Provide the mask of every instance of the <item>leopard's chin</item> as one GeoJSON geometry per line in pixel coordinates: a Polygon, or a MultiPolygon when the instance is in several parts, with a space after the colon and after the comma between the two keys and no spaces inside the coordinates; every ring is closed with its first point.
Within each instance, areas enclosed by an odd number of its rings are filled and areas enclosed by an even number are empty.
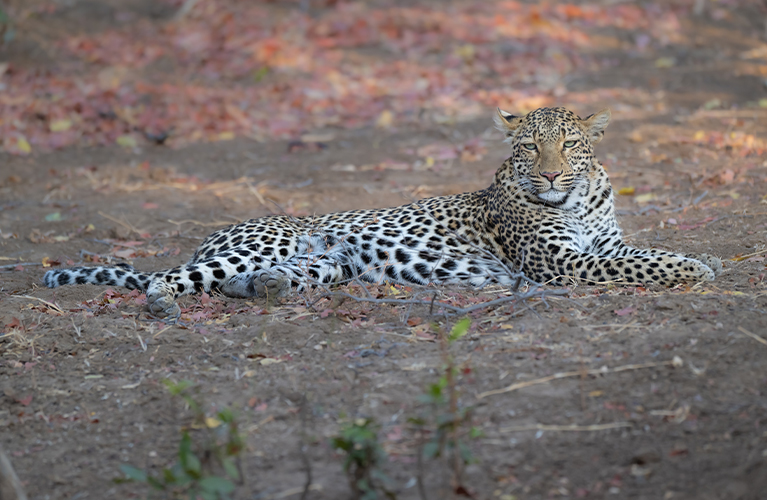
{"type": "Polygon", "coordinates": [[[548,190],[537,194],[538,198],[544,202],[549,205],[557,206],[563,204],[566,200],[570,191],[561,191],[554,189],[550,189],[548,190]]]}

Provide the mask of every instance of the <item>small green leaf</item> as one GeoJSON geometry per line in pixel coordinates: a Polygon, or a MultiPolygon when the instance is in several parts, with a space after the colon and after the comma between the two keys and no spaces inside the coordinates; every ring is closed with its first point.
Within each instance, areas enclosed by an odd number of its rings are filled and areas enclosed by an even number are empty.
{"type": "Polygon", "coordinates": [[[190,493],[190,499],[196,499],[200,497],[204,500],[218,500],[219,495],[215,492],[204,491],[190,493]]]}
{"type": "Polygon", "coordinates": [[[231,478],[235,480],[239,480],[239,471],[234,461],[230,458],[227,458],[222,461],[223,467],[227,475],[231,478]]]}
{"type": "Polygon", "coordinates": [[[440,452],[440,447],[438,443],[434,442],[425,443],[422,450],[424,458],[434,458],[439,456],[440,452]]]}
{"type": "Polygon", "coordinates": [[[267,76],[269,72],[269,68],[265,66],[264,66],[253,72],[253,79],[255,83],[259,83],[262,80],[267,76]]]}
{"type": "Polygon", "coordinates": [[[127,464],[120,464],[120,469],[129,479],[137,482],[146,483],[147,481],[147,476],[146,472],[131,465],[127,464]]]}
{"type": "Polygon", "coordinates": [[[155,478],[151,476],[150,475],[147,479],[147,483],[153,488],[158,491],[162,491],[166,489],[166,485],[162,483],[158,480],[155,478]]]}
{"type": "Polygon", "coordinates": [[[470,318],[467,317],[460,320],[454,325],[448,338],[448,341],[451,343],[465,335],[468,331],[471,322],[470,318]]]}
{"type": "Polygon", "coordinates": [[[62,219],[61,214],[60,212],[54,212],[45,216],[45,221],[51,222],[54,221],[59,221],[62,219]]]}
{"type": "Polygon", "coordinates": [[[177,481],[177,475],[176,475],[174,470],[165,468],[167,469],[163,469],[163,478],[166,484],[170,484],[168,485],[175,484],[177,481]]]}
{"type": "Polygon", "coordinates": [[[209,477],[206,477],[200,480],[198,484],[204,491],[211,492],[215,492],[223,494],[227,494],[233,492],[235,488],[234,484],[228,479],[216,476],[209,477]]]}

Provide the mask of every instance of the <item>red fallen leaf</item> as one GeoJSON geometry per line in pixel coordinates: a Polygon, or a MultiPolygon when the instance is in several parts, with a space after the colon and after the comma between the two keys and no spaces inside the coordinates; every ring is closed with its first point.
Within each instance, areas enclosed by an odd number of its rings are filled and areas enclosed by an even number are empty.
{"type": "Polygon", "coordinates": [[[415,332],[415,336],[418,338],[426,340],[433,340],[437,337],[436,336],[435,334],[431,334],[424,332],[415,332]]]}
{"type": "Polygon", "coordinates": [[[625,405],[620,404],[607,401],[603,402],[603,407],[608,410],[624,410],[626,409],[625,405]]]}
{"type": "Polygon", "coordinates": [[[409,318],[407,322],[408,326],[415,326],[419,325],[424,321],[419,317],[411,317],[413,318],[409,318]]]}
{"type": "Polygon", "coordinates": [[[21,323],[19,319],[15,317],[13,317],[10,323],[5,324],[6,330],[20,328],[22,327],[21,323]]]}
{"type": "Polygon", "coordinates": [[[680,456],[685,455],[689,452],[687,448],[674,448],[669,452],[669,456],[680,456]]]}
{"type": "Polygon", "coordinates": [[[264,402],[255,407],[254,410],[255,411],[261,412],[266,410],[268,408],[268,404],[265,402],[264,402]]]}
{"type": "Polygon", "coordinates": [[[27,396],[22,398],[17,399],[17,403],[18,403],[24,406],[28,406],[31,404],[33,397],[31,394],[27,396]]]}
{"type": "Polygon", "coordinates": [[[454,490],[455,494],[467,497],[473,499],[476,497],[468,491],[464,486],[461,485],[457,485],[454,490]]]}
{"type": "Polygon", "coordinates": [[[619,316],[625,316],[631,314],[636,311],[636,308],[629,306],[627,307],[622,309],[614,310],[614,313],[618,315],[619,316]]]}
{"type": "Polygon", "coordinates": [[[325,309],[320,313],[320,317],[322,318],[326,318],[327,317],[334,312],[333,309],[325,309]]]}
{"type": "Polygon", "coordinates": [[[719,175],[721,184],[727,184],[731,183],[734,179],[735,175],[734,171],[730,169],[727,169],[719,175]]]}
{"type": "Polygon", "coordinates": [[[126,249],[122,250],[118,250],[114,252],[113,253],[114,256],[119,257],[125,259],[130,259],[136,257],[136,252],[133,250],[129,249],[126,249]]]}
{"type": "Polygon", "coordinates": [[[145,202],[147,203],[142,204],[142,208],[145,209],[155,209],[159,208],[159,205],[155,203],[149,202],[145,202]]]}
{"type": "Polygon", "coordinates": [[[716,220],[716,217],[708,217],[698,222],[690,225],[684,224],[678,225],[678,229],[683,230],[689,230],[696,229],[705,225],[710,222],[716,220]]]}

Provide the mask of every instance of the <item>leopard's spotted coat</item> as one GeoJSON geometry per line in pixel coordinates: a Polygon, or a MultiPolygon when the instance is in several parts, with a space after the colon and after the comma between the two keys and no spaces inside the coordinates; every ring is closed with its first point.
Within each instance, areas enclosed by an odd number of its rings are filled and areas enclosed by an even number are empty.
{"type": "Polygon", "coordinates": [[[189,262],[173,269],[151,273],[137,271],[129,267],[83,267],[48,271],[43,280],[48,287],[87,283],[145,289],[150,311],[163,315],[179,314],[175,299],[185,294],[216,289],[231,297],[243,297],[287,294],[292,286],[302,289],[314,280],[331,285],[357,276],[371,282],[468,284],[476,286],[497,282],[508,284],[511,278],[489,253],[509,267],[521,267],[528,278],[540,282],[559,283],[573,278],[587,282],[655,283],[665,285],[712,280],[722,264],[716,257],[682,255],[654,249],[637,249],[625,245],[614,212],[613,192],[606,172],[594,155],[593,146],[602,138],[611,113],[606,109],[583,120],[565,108],[541,108],[519,118],[499,110],[496,122],[511,145],[512,154],[498,170],[490,187],[476,192],[432,198],[394,208],[352,211],[312,217],[269,216],[250,220],[214,232],[203,241],[189,262]]]}

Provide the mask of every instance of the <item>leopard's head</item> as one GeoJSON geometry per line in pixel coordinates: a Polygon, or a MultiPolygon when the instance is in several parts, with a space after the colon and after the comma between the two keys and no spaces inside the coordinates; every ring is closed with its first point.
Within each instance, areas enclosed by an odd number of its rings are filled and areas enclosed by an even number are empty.
{"type": "Polygon", "coordinates": [[[582,119],[569,110],[561,107],[555,108],[541,108],[519,117],[510,114],[499,109],[496,118],[496,127],[505,134],[512,149],[511,162],[514,170],[513,175],[522,187],[545,203],[556,206],[564,203],[569,193],[581,175],[590,168],[594,160],[593,146],[601,140],[610,118],[610,110],[606,109],[582,119]]]}

